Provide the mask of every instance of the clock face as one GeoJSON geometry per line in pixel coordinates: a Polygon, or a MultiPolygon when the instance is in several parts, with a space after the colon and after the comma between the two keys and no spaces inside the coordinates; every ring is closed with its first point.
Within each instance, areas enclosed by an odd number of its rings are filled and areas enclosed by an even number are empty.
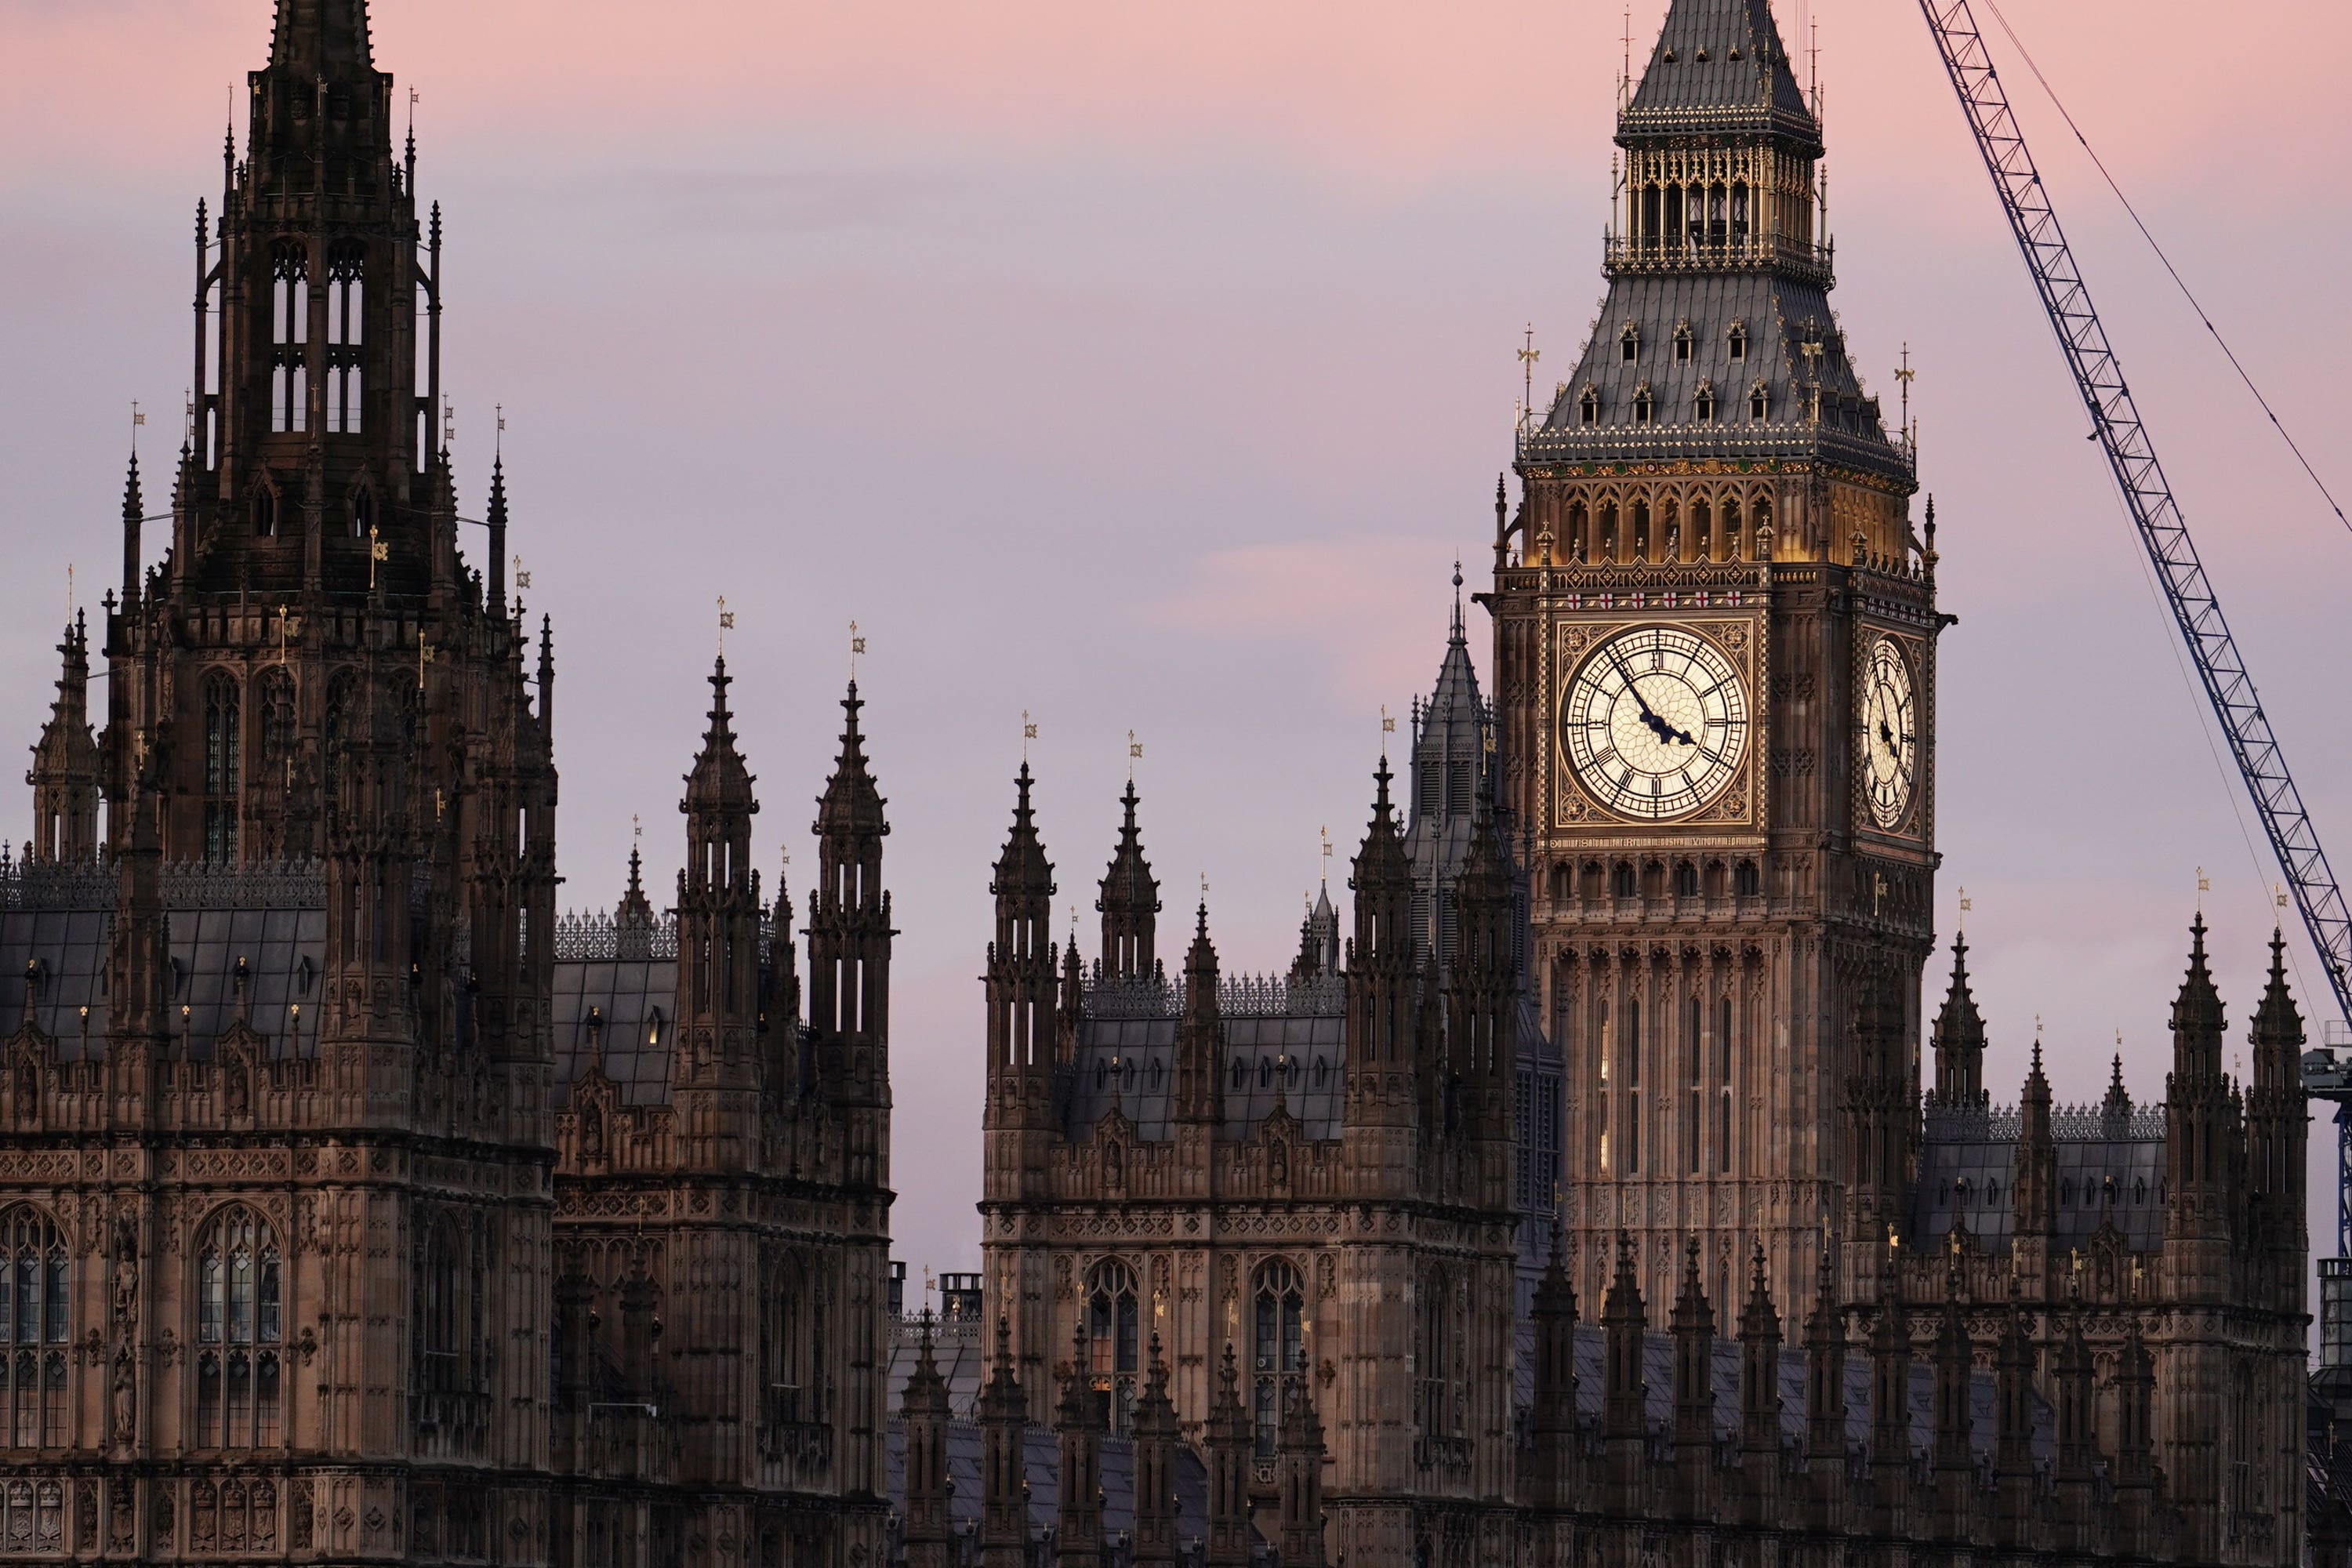
{"type": "Polygon", "coordinates": [[[1862,681],[1860,710],[1863,779],[1873,820],[1881,829],[1893,829],[1901,823],[1912,799],[1916,763],[1916,710],[1912,675],[1903,653],[1892,640],[1881,636],[1871,646],[1862,681]]]}
{"type": "Polygon", "coordinates": [[[1746,751],[1749,719],[1748,700],[1738,673],[1717,647],[1692,630],[1655,625],[1617,631],[1595,647],[1575,671],[1562,698],[1559,721],[1566,763],[1591,798],[1614,813],[1648,821],[1686,816],[1710,803],[1735,776],[1746,751]]]}

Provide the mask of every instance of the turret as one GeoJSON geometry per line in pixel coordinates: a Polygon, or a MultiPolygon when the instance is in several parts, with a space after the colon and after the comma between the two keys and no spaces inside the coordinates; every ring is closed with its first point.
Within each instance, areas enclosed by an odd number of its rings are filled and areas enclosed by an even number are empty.
{"type": "Polygon", "coordinates": [[[1677,1507],[1702,1517],[1711,1513],[1710,1484],[1714,1450],[1714,1359],[1716,1319],[1700,1278],[1700,1247],[1695,1235],[1688,1239],[1680,1289],[1669,1321],[1674,1353],[1672,1431],[1679,1479],[1675,1489],[1677,1507]]]}
{"type": "Polygon", "coordinates": [[[1852,1007],[1853,1065],[1846,1090],[1853,1153],[1847,1235],[1864,1247],[1900,1222],[1914,1129],[1918,1111],[1902,1026],[1902,1006],[1890,974],[1874,967],[1857,977],[1852,1007]]]}
{"type": "Polygon", "coordinates": [[[928,1307],[920,1315],[916,1363],[903,1392],[901,1415],[904,1451],[902,1518],[905,1568],[948,1568],[951,1561],[950,1483],[948,1466],[947,1437],[952,1416],[947,1386],[933,1356],[933,1319],[928,1307]]]}
{"type": "Polygon", "coordinates": [[[1515,900],[1488,813],[1482,803],[1474,815],[1473,837],[1454,883],[1455,947],[1444,979],[1448,1010],[1446,1054],[1466,1096],[1471,1133],[1482,1151],[1484,1182],[1480,1198],[1487,1207],[1509,1206],[1514,1163],[1515,1006],[1519,986],[1515,900]]]}
{"type": "Polygon", "coordinates": [[[51,714],[33,749],[34,763],[26,778],[34,794],[34,831],[30,843],[31,858],[40,862],[81,862],[97,855],[101,759],[89,721],[88,703],[89,660],[86,622],[78,614],[57,647],[62,662],[51,714]]]}
{"type": "Polygon", "coordinates": [[[1168,1392],[1168,1372],[1157,1330],[1151,1334],[1146,1381],[1132,1415],[1134,1460],[1132,1568],[1176,1568],[1180,1556],[1175,1468],[1181,1442],[1177,1415],[1168,1392]]]}
{"type": "Polygon", "coordinates": [[[1155,942],[1156,916],[1160,908],[1159,887],[1140,845],[1137,816],[1139,797],[1131,777],[1122,796],[1123,819],[1118,844],[1099,889],[1097,908],[1101,916],[1101,971],[1106,980],[1149,981],[1156,971],[1155,942]]]}
{"type": "Polygon", "coordinates": [[[1814,1525],[1822,1529],[1842,1523],[1847,1469],[1847,1432],[1846,1360],[1849,1341],[1844,1310],[1838,1299],[1830,1248],[1824,1247],[1817,1258],[1813,1305],[1805,1328],[1807,1430],[1805,1450],[1814,1525]]]}
{"type": "Polygon", "coordinates": [[[758,877],[751,858],[751,819],[758,811],[752,779],[736,743],[728,700],[729,678],[721,657],[709,678],[712,694],[706,731],[679,805],[686,820],[686,857],[677,879],[678,977],[671,1079],[687,1163],[698,1168],[743,1169],[758,1138],[754,1093],[760,1078],[756,1052],[760,947],[758,877]]]}
{"type": "Polygon", "coordinates": [[[2226,1015],[2208,969],[2202,913],[2193,921],[2190,962],[2172,1012],[2173,1067],[2167,1082],[2167,1162],[2166,1246],[2177,1289],[2215,1300],[2227,1292],[2226,1253],[2237,1213],[2235,1205],[2242,1151],[2237,1098],[2222,1069],[2221,1047],[2226,1015]]]}
{"type": "Polygon", "coordinates": [[[1965,961],[1968,949],[1964,937],[1956,936],[1953,945],[1953,966],[1948,992],[1933,1028],[1934,1094],[1937,1102],[1944,1107],[1975,1110],[1983,1108],[1988,1099],[1982,1084],[1982,1063],[1987,1032],[1971,991],[1965,961]]]}
{"type": "Polygon", "coordinates": [[[987,1097],[984,1112],[989,1195],[995,1199],[1019,1196],[1028,1178],[1043,1179],[1044,1152],[1030,1134],[1047,1134],[1055,1126],[1052,1088],[1056,1032],[1056,981],[1051,931],[1054,872],[1035,829],[1030,768],[1024,760],[1017,778],[1013,824],[991,879],[996,921],[986,961],[987,1097]]]}
{"type": "Polygon", "coordinates": [[[1106,1396],[1093,1386],[1087,1371],[1083,1321],[1074,1333],[1071,1358],[1056,1410],[1059,1472],[1055,1559],[1057,1568],[1099,1568],[1103,1532],[1103,1497],[1099,1460],[1106,1396]]]}
{"type": "Polygon", "coordinates": [[[882,883],[882,841],[890,830],[863,747],[857,683],[852,679],[842,702],[845,719],[836,764],[820,798],[813,831],[818,838],[817,876],[809,901],[809,1020],[819,1089],[844,1114],[849,1181],[856,1185],[887,1183],[887,1141],[889,972],[892,937],[890,899],[882,883]]]}
{"type": "Polygon", "coordinates": [[[1322,1474],[1326,1458],[1324,1432],[1304,1374],[1286,1376],[1277,1456],[1277,1477],[1280,1563],[1286,1568],[1325,1568],[1326,1555],[1322,1499],[1322,1474]]]}
{"type": "MultiPolygon", "coordinates": [[[[1353,866],[1354,935],[1348,952],[1345,1121],[1350,1130],[1411,1128],[1417,1097],[1414,1021],[1419,956],[1412,925],[1412,871],[1399,834],[1390,794],[1391,774],[1384,756],[1378,770],[1372,818],[1353,866]]],[[[1389,1184],[1412,1182],[1409,1147],[1381,1149],[1377,1176],[1389,1184]]]]}
{"type": "Polygon", "coordinates": [[[1299,949],[1288,975],[1293,984],[1299,984],[1333,976],[1339,973],[1341,949],[1338,915],[1328,898],[1328,883],[1320,888],[1301,923],[1299,949]]]}
{"type": "Polygon", "coordinates": [[[1871,1405],[1870,1468],[1882,1529],[1899,1529],[1907,1504],[1912,1465],[1910,1388],[1913,1352],[1911,1336],[1891,1247],[1887,1250],[1880,1271],[1875,1316],[1869,1339],[1871,1405]]]}
{"type": "Polygon", "coordinates": [[[1576,1351],[1577,1302],[1565,1264],[1563,1240],[1555,1226],[1549,1257],[1532,1300],[1533,1399],[1530,1419],[1530,1502],[1539,1509],[1559,1510],[1572,1506],[1578,1426],[1576,1351]]]}
{"type": "MultiPolygon", "coordinates": [[[[1203,1130],[1210,1138],[1224,1120],[1223,1064],[1224,1037],[1219,1001],[1219,963],[1208,929],[1204,899],[1197,912],[1195,935],[1185,958],[1181,1016],[1178,1025],[1174,1115],[1179,1123],[1203,1130]]],[[[1187,1151],[1188,1164],[1205,1166],[1205,1151],[1187,1151]]]]}
{"type": "Polygon", "coordinates": [[[1972,1346],[1959,1300],[1963,1283],[1957,1267],[1950,1273],[1941,1306],[1933,1352],[1932,1456],[1936,1491],[1937,1534],[1947,1541],[1966,1536],[1976,1477],[1973,1449],[1972,1346]]]}
{"type": "Polygon", "coordinates": [[[1750,1517],[1759,1522],[1778,1521],[1782,1446],[1781,1321],[1769,1292],[1766,1255],[1759,1244],[1753,1252],[1747,1300],[1740,1318],[1740,1447],[1750,1517]]]}
{"type": "Polygon", "coordinates": [[[981,1568],[1027,1568],[1028,1488],[1025,1472],[1026,1394],[1020,1386],[1011,1347],[1009,1319],[1000,1314],[990,1375],[978,1399],[978,1419],[981,1434],[982,1489],[979,1542],[981,1568]]]}
{"type": "Polygon", "coordinates": [[[1234,1347],[1229,1340],[1223,1349],[1216,1388],[1205,1425],[1204,1453],[1207,1479],[1208,1537],[1204,1557],[1205,1568],[1246,1568],[1253,1559],[1250,1489],[1254,1445],[1248,1411],[1242,1398],[1234,1347]]]}
{"type": "Polygon", "coordinates": [[[2256,1209],[2267,1290],[2273,1309],[2298,1314],[2304,1310],[2303,1260],[2309,1251],[2304,1197],[2308,1110],[2300,1078],[2305,1029],[2285,975],[2283,933],[2273,929],[2268,981],[2251,1031],[2252,1081],[2246,1096],[2250,1192],[2256,1209]]]}
{"type": "MultiPolygon", "coordinates": [[[[2025,1310],[2013,1291],[1995,1354],[1995,1420],[1993,1458],[2000,1539],[2015,1546],[2031,1539],[2035,1483],[2032,1441],[2036,1400],[2034,1391],[2035,1354],[2025,1310]]],[[[2063,1369],[2053,1368],[2053,1392],[2064,1399],[2063,1369]]]]}
{"type": "Polygon", "coordinates": [[[2052,1090],[2042,1067],[2042,1044],[2038,1035],[2032,1048],[2031,1063],[2019,1100],[2020,1122],[2011,1186],[2013,1248],[2020,1268],[2029,1274],[2029,1284],[2041,1290],[2048,1279],[2056,1228],[2056,1156],[2052,1121],[2052,1090]]]}
{"type": "Polygon", "coordinates": [[[1630,1443],[1635,1452],[1646,1431],[1646,1387],[1645,1363],[1646,1317],[1635,1273],[1632,1238],[1620,1234],[1614,1272],[1603,1308],[1604,1352],[1603,1433],[1615,1453],[1630,1443]]]}

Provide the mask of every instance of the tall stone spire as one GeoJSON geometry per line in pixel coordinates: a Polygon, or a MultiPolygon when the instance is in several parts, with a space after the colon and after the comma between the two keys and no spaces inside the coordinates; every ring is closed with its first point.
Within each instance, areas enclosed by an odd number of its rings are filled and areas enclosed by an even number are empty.
{"type": "MultiPolygon", "coordinates": [[[[1391,776],[1384,755],[1377,771],[1373,814],[1353,867],[1354,936],[1348,955],[1347,1122],[1351,1126],[1412,1126],[1417,1097],[1414,1053],[1415,987],[1420,957],[1412,922],[1413,880],[1389,793],[1391,776]]],[[[1411,1172],[1390,1169],[1391,1180],[1409,1176],[1411,1172]]]]}
{"type": "Polygon", "coordinates": [[[1967,944],[1964,936],[1956,936],[1952,948],[1953,966],[1947,994],[1933,1029],[1934,1094],[1940,1106],[1980,1110],[1987,1102],[1981,1070],[1986,1040],[1985,1026],[1971,992],[1966,963],[1967,944]]]}
{"type": "Polygon", "coordinates": [[[672,1039],[672,1097],[678,1107],[685,1158],[696,1168],[738,1170],[751,1162],[759,1137],[757,1126],[760,898],[751,853],[751,818],[759,811],[751,774],[738,747],[728,695],[730,682],[722,656],[713,663],[706,730],[679,804],[686,821],[685,859],[677,877],[676,901],[678,926],[677,1026],[672,1039]]]}
{"type": "Polygon", "coordinates": [[[1101,969],[1106,979],[1149,980],[1156,970],[1154,938],[1157,914],[1160,908],[1159,887],[1141,847],[1137,817],[1139,797],[1131,777],[1122,795],[1123,817],[1118,844],[1099,889],[1097,909],[1101,914],[1101,969]]]}
{"type": "Polygon", "coordinates": [[[853,1180],[876,1180],[887,1163],[884,1120],[889,1101],[887,1059],[892,901],[882,882],[883,840],[891,831],[864,749],[857,683],[852,679],[842,701],[845,719],[836,764],[820,798],[813,830],[818,839],[816,880],[810,892],[808,1006],[819,1084],[835,1103],[849,1113],[853,1180]]]}
{"type": "Polygon", "coordinates": [[[1024,760],[1017,776],[1012,827],[993,868],[994,934],[985,955],[987,1095],[983,1120],[991,1195],[1009,1198],[1045,1178],[1045,1152],[1038,1141],[1054,1130],[1053,1079],[1057,1001],[1051,921],[1055,883],[1035,825],[1031,769],[1024,760]]]}
{"type": "MultiPolygon", "coordinates": [[[[1181,1123],[1212,1131],[1224,1121],[1223,1061],[1224,1036],[1219,999],[1220,963],[1209,933],[1205,896],[1197,910],[1196,930],[1184,963],[1181,1010],[1178,1029],[1174,1118],[1181,1123]]],[[[1188,1164],[1205,1165],[1206,1150],[1188,1151],[1188,1164]]]]}
{"type": "Polygon", "coordinates": [[[982,1485],[979,1542],[981,1568],[1026,1568],[1028,1532],[1028,1486],[1025,1474],[1027,1398],[1019,1383],[1012,1352],[1010,1320],[999,1315],[990,1375],[978,1399],[982,1449],[982,1485]]]}
{"type": "Polygon", "coordinates": [[[939,1371],[933,1352],[933,1318],[928,1307],[920,1313],[916,1364],[904,1387],[900,1412],[905,1454],[902,1511],[905,1568],[948,1568],[951,1559],[950,1482],[948,1460],[948,1434],[952,1416],[946,1381],[939,1371]]]}
{"type": "Polygon", "coordinates": [[[34,762],[26,778],[33,789],[35,823],[30,847],[34,860],[55,862],[89,860],[97,855],[101,758],[89,721],[88,703],[89,660],[87,626],[79,614],[57,647],[62,663],[51,714],[33,749],[34,762]]]}

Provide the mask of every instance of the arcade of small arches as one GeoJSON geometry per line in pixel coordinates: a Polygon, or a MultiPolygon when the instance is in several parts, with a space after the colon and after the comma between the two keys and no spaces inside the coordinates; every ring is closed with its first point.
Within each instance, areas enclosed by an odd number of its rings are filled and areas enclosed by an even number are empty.
{"type": "Polygon", "coordinates": [[[1605,913],[1621,905],[1636,904],[1645,908],[1676,908],[1757,898],[1763,894],[1760,865],[1751,857],[1716,857],[1668,858],[1658,857],[1606,860],[1597,857],[1553,862],[1546,875],[1544,888],[1553,910],[1566,911],[1576,906],[1605,913]]]}
{"type": "MultiPolygon", "coordinates": [[[[1305,1271],[1289,1257],[1275,1254],[1250,1266],[1244,1300],[1233,1305],[1227,1331],[1241,1331],[1234,1350],[1241,1360],[1245,1384],[1243,1395],[1249,1411],[1257,1458],[1270,1460],[1276,1450],[1286,1384],[1308,1372],[1309,1317],[1305,1271]]],[[[1127,1259],[1114,1257],[1098,1259],[1086,1271],[1080,1325],[1085,1368],[1096,1389],[1108,1394],[1113,1431],[1128,1433],[1143,1364],[1143,1333],[1138,1268],[1127,1259]]],[[[1151,1305],[1155,1322],[1166,1306],[1156,1299],[1151,1305]]]]}
{"type": "Polygon", "coordinates": [[[1759,239],[1809,247],[1814,242],[1812,161],[1767,145],[1708,149],[1690,148],[1633,152],[1627,162],[1625,229],[1629,248],[1662,259],[1744,251],[1759,239]]]}
{"type": "Polygon", "coordinates": [[[1530,505],[1519,528],[1532,528],[1539,546],[1548,539],[1551,558],[1581,563],[1723,563],[1769,559],[1775,511],[1772,481],[1692,480],[1676,483],[1585,485],[1559,489],[1531,487],[1530,505]]]}

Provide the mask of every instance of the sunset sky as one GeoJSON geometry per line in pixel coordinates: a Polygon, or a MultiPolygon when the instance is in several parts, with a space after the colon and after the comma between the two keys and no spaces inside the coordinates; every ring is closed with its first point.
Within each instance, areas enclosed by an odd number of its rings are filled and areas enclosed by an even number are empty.
{"type": "MultiPolygon", "coordinates": [[[[1328,824],[1344,866],[1365,821],[1382,705],[1400,712],[1435,676],[1457,552],[1477,579],[1531,322],[1542,393],[1571,367],[1598,301],[1623,10],[1599,3],[1203,0],[1157,7],[1117,1],[374,0],[376,62],[418,92],[419,186],[447,221],[446,351],[464,508],[478,516],[501,404],[517,549],[557,630],[562,904],[610,905],[639,813],[660,889],[682,849],[678,782],[698,735],[721,593],[744,743],[764,799],[757,853],[804,882],[812,799],[832,759],[853,617],[870,642],[858,673],[893,829],[885,867],[897,903],[895,1251],[919,1269],[976,1267],[982,963],[1024,710],[1034,716],[1042,833],[1087,928],[1135,731],[1146,842],[1179,922],[1203,879],[1227,972],[1284,963],[1328,824]]],[[[2120,1029],[2131,1089],[2156,1100],[2200,865],[2235,1042],[2254,1002],[2275,874],[2197,694],[1918,16],[1908,0],[1815,0],[1843,321],[1856,361],[1891,408],[1906,342],[1943,555],[1938,773],[1939,926],[1948,939],[1962,884],[1997,1097],[2014,1092],[2039,1016],[2061,1100],[2095,1096],[2120,1029]]],[[[0,732],[30,744],[46,712],[71,563],[86,606],[108,585],[132,399],[147,409],[153,510],[187,376],[194,202],[217,199],[230,88],[267,56],[268,0],[0,0],[0,459],[8,481],[0,616],[0,732]]],[[[2352,493],[2344,445],[2349,7],[2309,0],[2008,0],[2009,19],[2331,485],[2352,493]]],[[[2342,607],[2352,549],[2007,46],[1998,58],[2307,801],[2352,875],[2342,607]]],[[[1633,56],[1644,58],[1665,0],[1635,0],[1633,56]]],[[[2328,1011],[2307,950],[2297,986],[2307,1014],[2328,1011]]]]}

